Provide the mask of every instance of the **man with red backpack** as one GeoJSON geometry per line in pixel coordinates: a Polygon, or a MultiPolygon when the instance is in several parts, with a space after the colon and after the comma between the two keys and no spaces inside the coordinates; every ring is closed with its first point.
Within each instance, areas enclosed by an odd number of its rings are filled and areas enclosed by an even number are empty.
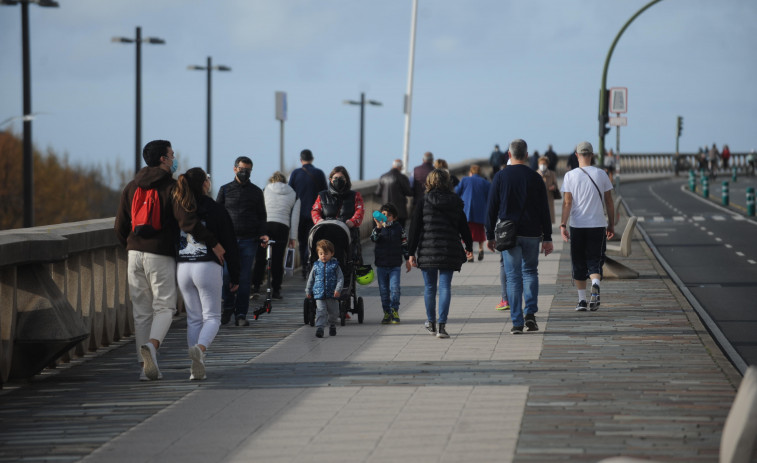
{"type": "Polygon", "coordinates": [[[176,310],[177,297],[175,253],[180,229],[205,242],[222,262],[224,250],[215,237],[201,223],[194,212],[189,213],[173,201],[171,193],[176,183],[172,176],[178,165],[169,141],[156,140],[148,143],[143,150],[143,157],[147,166],[138,171],[134,179],[127,184],[122,193],[115,220],[114,230],[119,241],[126,247],[128,254],[128,286],[133,309],[138,360],[142,363],[140,381],[162,379],[157,360],[157,351],[166,335],[176,310]]]}

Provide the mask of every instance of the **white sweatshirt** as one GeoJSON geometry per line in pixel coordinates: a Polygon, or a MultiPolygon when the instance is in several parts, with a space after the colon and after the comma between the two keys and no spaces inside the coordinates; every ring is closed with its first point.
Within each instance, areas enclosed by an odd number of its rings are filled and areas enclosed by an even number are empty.
{"type": "Polygon", "coordinates": [[[300,201],[297,197],[295,192],[288,184],[276,182],[277,183],[269,183],[264,190],[264,194],[267,218],[267,221],[281,223],[290,227],[289,236],[290,239],[297,239],[300,209],[300,201]]]}

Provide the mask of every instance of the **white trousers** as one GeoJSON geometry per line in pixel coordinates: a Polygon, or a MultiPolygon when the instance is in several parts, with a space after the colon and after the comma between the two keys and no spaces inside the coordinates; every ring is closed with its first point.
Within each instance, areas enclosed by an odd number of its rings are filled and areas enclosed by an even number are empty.
{"type": "Polygon", "coordinates": [[[189,347],[200,344],[208,348],[216,336],[220,326],[223,277],[223,267],[214,262],[179,262],[177,266],[177,274],[178,284],[184,299],[187,316],[187,341],[189,347]]]}
{"type": "Polygon", "coordinates": [[[176,263],[173,257],[138,251],[128,250],[128,281],[130,298],[132,303],[135,328],[136,349],[138,361],[142,362],[140,347],[151,339],[155,339],[162,343],[169,329],[176,310],[177,299],[176,280],[176,263]]]}

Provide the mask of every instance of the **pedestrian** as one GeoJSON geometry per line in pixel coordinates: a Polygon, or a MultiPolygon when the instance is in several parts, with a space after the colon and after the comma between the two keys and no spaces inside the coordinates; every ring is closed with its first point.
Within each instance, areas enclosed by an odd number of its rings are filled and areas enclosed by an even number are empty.
{"type": "Polygon", "coordinates": [[[597,310],[600,305],[600,283],[607,239],[614,237],[614,221],[606,219],[604,209],[606,208],[607,217],[614,217],[614,206],[611,192],[613,188],[606,173],[601,169],[591,166],[591,160],[593,156],[593,146],[588,142],[580,142],[576,149],[579,156],[579,167],[565,174],[562,186],[563,198],[561,232],[563,240],[570,243],[570,250],[572,265],[572,274],[578,293],[578,303],[575,311],[597,310]],[[591,293],[588,305],[586,298],[587,277],[591,279],[591,293]]]}
{"type": "Polygon", "coordinates": [[[336,322],[339,316],[339,299],[344,283],[344,277],[338,261],[334,256],[335,250],[333,243],[324,239],[315,243],[318,255],[318,260],[314,262],[306,284],[306,296],[310,299],[315,299],[316,303],[316,337],[320,338],[324,337],[324,329],[328,321],[330,336],[336,336],[336,322]]]}
{"type": "Polygon", "coordinates": [[[512,325],[511,334],[522,334],[525,325],[529,331],[538,331],[538,325],[534,316],[538,311],[538,261],[540,250],[547,256],[554,250],[551,235],[552,229],[543,178],[528,166],[528,155],[526,142],[520,138],[510,142],[509,151],[512,165],[496,175],[493,181],[489,198],[486,228],[489,249],[495,250],[495,231],[499,221],[514,221],[516,238],[514,247],[501,251],[507,276],[507,294],[510,305],[512,325]]]}
{"type": "Polygon", "coordinates": [[[529,155],[529,165],[534,171],[538,170],[538,166],[540,157],[538,151],[534,151],[530,157],[529,155]]]}
{"type": "Polygon", "coordinates": [[[554,201],[558,199],[559,191],[555,173],[548,169],[548,163],[547,158],[543,157],[539,159],[538,173],[542,176],[547,192],[547,197],[550,213],[551,223],[554,224],[555,220],[554,201]]]}
{"type": "Polygon", "coordinates": [[[326,177],[323,171],[312,164],[314,159],[312,151],[308,149],[303,149],[300,154],[301,168],[296,169],[291,172],[288,183],[295,191],[300,202],[300,215],[297,230],[297,237],[299,248],[300,261],[303,278],[307,278],[308,274],[309,251],[308,244],[308,237],[313,225],[311,214],[311,210],[314,203],[319,192],[325,190],[327,187],[326,177]]]}
{"type": "Polygon", "coordinates": [[[139,379],[143,381],[163,379],[157,361],[157,352],[169,329],[176,310],[177,297],[175,252],[180,230],[190,233],[210,247],[219,260],[223,261],[224,249],[213,234],[208,231],[194,213],[185,211],[173,201],[171,193],[176,183],[172,176],[179,164],[168,140],[155,140],[146,144],[143,150],[143,156],[146,166],[140,169],[122,191],[114,225],[115,236],[126,248],[128,256],[127,273],[128,287],[134,320],[134,330],[137,349],[137,359],[141,366],[139,379]],[[145,222],[144,217],[152,218],[145,222]]]}
{"type": "Polygon", "coordinates": [[[730,151],[729,147],[726,143],[723,147],[722,151],[721,156],[723,167],[723,168],[727,170],[729,166],[729,162],[731,154],[730,151]]]}
{"type": "Polygon", "coordinates": [[[567,170],[569,171],[575,169],[579,166],[579,162],[578,160],[577,153],[574,151],[569,157],[567,163],[567,170]]]}
{"type": "Polygon", "coordinates": [[[710,173],[710,177],[713,178],[717,177],[719,159],[721,155],[715,143],[713,143],[711,148],[709,149],[708,154],[709,167],[710,173]]]}
{"type": "Polygon", "coordinates": [[[426,193],[421,203],[415,208],[410,226],[409,241],[409,265],[421,269],[425,283],[424,298],[427,320],[425,326],[428,331],[439,338],[449,338],[446,327],[451,298],[451,282],[454,271],[459,271],[466,260],[472,258],[472,240],[463,208],[463,202],[450,188],[449,172],[442,169],[434,169],[426,178],[426,193]],[[437,286],[438,287],[439,305],[438,316],[436,309],[437,286]],[[461,243],[461,238],[464,243],[464,249],[461,243]]]}
{"type": "MultiPolygon", "coordinates": [[[[188,352],[191,362],[189,380],[206,380],[205,364],[206,352],[215,338],[220,326],[223,279],[223,264],[203,241],[197,239],[192,234],[180,231],[177,258],[177,280],[185,305],[187,320],[187,334],[188,352]]],[[[226,251],[225,262],[229,270],[229,292],[236,292],[239,287],[239,253],[233,224],[227,210],[208,196],[211,189],[211,180],[202,168],[195,167],[180,175],[172,199],[187,212],[196,212],[197,216],[217,238],[226,251]]]]}
{"type": "Polygon", "coordinates": [[[325,219],[334,219],[344,222],[350,230],[351,244],[351,254],[354,265],[362,266],[362,256],[360,240],[360,229],[364,216],[364,204],[362,196],[359,192],[351,190],[352,185],[348,171],[342,166],[337,166],[330,172],[328,188],[319,193],[312,208],[311,215],[313,223],[316,224],[325,219]]]}
{"type": "Polygon", "coordinates": [[[614,175],[616,168],[616,157],[614,154],[612,149],[609,149],[606,156],[603,160],[606,174],[607,173],[610,180],[611,184],[614,184],[614,175]]]}
{"type": "Polygon", "coordinates": [[[434,169],[442,169],[447,171],[449,175],[450,179],[450,186],[453,191],[456,188],[460,181],[459,178],[450,172],[448,164],[445,159],[438,159],[434,161],[434,169]]]}
{"type": "Polygon", "coordinates": [[[407,236],[403,226],[398,220],[398,213],[396,207],[391,203],[386,203],[380,207],[379,212],[387,218],[385,222],[374,217],[375,226],[371,234],[371,239],[375,244],[374,259],[382,307],[384,314],[382,324],[396,324],[400,323],[399,311],[401,290],[400,285],[401,266],[404,258],[407,271],[410,271],[407,236]]]}
{"type": "Polygon", "coordinates": [[[557,165],[558,159],[556,154],[553,149],[551,143],[548,148],[543,157],[545,157],[549,161],[548,168],[551,172],[556,172],[557,165]]]}
{"type": "Polygon", "coordinates": [[[411,187],[413,190],[413,211],[418,204],[422,203],[425,192],[425,184],[427,175],[434,169],[433,163],[434,157],[431,152],[425,152],[423,155],[423,162],[414,168],[413,176],[410,180],[411,187]]]}
{"type": "Polygon", "coordinates": [[[230,276],[228,266],[224,268],[223,309],[220,324],[225,325],[234,317],[236,326],[250,326],[247,318],[252,277],[252,268],[257,252],[257,248],[265,246],[269,238],[265,233],[265,228],[267,217],[264,199],[262,190],[249,180],[253,165],[252,160],[246,156],[239,156],[234,163],[233,171],[235,175],[234,180],[220,187],[216,201],[221,205],[225,207],[232,220],[240,254],[240,268],[239,289],[234,294],[229,290],[230,276]]]}
{"type": "Polygon", "coordinates": [[[499,145],[495,143],[494,150],[490,155],[489,162],[492,169],[491,178],[506,164],[507,160],[506,154],[502,152],[499,145]]]}
{"type": "MultiPolygon", "coordinates": [[[[282,299],[281,291],[284,270],[283,265],[286,249],[295,247],[297,237],[301,203],[295,192],[287,183],[286,177],[281,172],[277,171],[269,178],[268,183],[263,191],[267,219],[265,233],[273,243],[270,272],[272,296],[273,299],[282,299]]],[[[253,287],[253,295],[259,293],[267,265],[267,248],[258,247],[255,262],[252,281],[253,287]]]]}
{"type": "Polygon", "coordinates": [[[413,197],[413,190],[411,189],[409,180],[406,175],[402,173],[403,164],[401,159],[395,159],[390,170],[380,177],[374,194],[381,197],[384,204],[389,203],[393,204],[396,208],[398,214],[396,219],[404,229],[406,222],[408,216],[407,205],[407,197],[413,197]]]}
{"type": "MultiPolygon", "coordinates": [[[[486,210],[490,186],[490,182],[480,175],[480,166],[475,164],[470,166],[469,175],[463,178],[455,189],[455,192],[462,198],[464,205],[464,210],[473,241],[478,243],[479,247],[478,260],[481,261],[484,257],[484,243],[486,240],[484,225],[486,221],[486,210]]],[[[472,257],[468,262],[473,262],[472,257]]]]}

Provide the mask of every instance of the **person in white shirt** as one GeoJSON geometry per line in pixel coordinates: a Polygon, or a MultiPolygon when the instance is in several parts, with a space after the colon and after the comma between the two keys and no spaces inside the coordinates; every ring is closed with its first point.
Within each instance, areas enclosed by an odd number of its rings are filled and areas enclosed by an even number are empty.
{"type": "Polygon", "coordinates": [[[579,300],[576,311],[597,310],[600,304],[600,284],[607,240],[614,236],[614,223],[605,218],[604,207],[607,212],[607,217],[614,217],[614,206],[611,192],[613,188],[608,176],[603,170],[592,166],[593,148],[589,142],[580,142],[576,148],[579,164],[577,169],[573,169],[565,174],[561,190],[563,195],[561,234],[565,242],[570,241],[572,272],[578,292],[579,300]],[[587,305],[586,295],[587,277],[592,281],[590,300],[587,305]],[[570,219],[570,229],[566,223],[566,219],[570,219]]]}

